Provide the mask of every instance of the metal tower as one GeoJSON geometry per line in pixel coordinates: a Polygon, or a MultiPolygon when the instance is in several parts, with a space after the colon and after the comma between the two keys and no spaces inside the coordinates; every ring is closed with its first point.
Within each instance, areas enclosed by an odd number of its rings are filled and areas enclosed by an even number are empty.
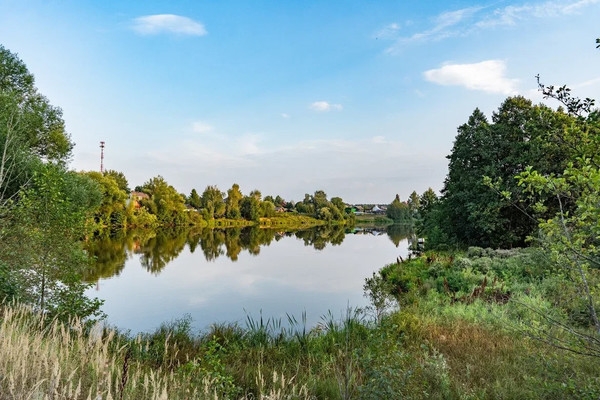
{"type": "Polygon", "coordinates": [[[105,142],[103,141],[100,142],[101,154],[101,160],[100,167],[100,171],[102,174],[104,169],[103,166],[104,152],[105,142]]]}

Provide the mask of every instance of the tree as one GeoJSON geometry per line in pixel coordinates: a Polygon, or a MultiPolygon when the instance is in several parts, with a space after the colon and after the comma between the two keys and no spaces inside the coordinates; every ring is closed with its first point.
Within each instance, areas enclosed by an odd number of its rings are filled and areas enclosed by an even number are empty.
{"type": "Polygon", "coordinates": [[[420,200],[419,196],[416,191],[413,191],[410,195],[408,201],[407,199],[407,203],[411,212],[413,215],[417,213],[420,207],[420,200]]]}
{"type": "Polygon", "coordinates": [[[386,216],[391,219],[398,223],[408,223],[412,221],[412,218],[410,212],[409,206],[405,203],[400,201],[398,194],[396,197],[388,206],[386,212],[386,216]]]}
{"type": "Polygon", "coordinates": [[[527,217],[531,212],[532,203],[523,194],[513,177],[530,165],[546,173],[553,173],[564,169],[569,149],[553,138],[574,120],[560,111],[555,111],[543,105],[532,105],[531,101],[518,96],[506,99],[492,117],[492,124],[477,108],[466,123],[460,126],[449,160],[449,168],[442,192],[441,211],[447,218],[447,223],[440,227],[453,240],[464,245],[473,245],[485,247],[504,247],[523,246],[527,237],[536,227],[535,220],[527,217]],[[502,191],[511,193],[512,203],[500,196],[486,184],[484,177],[502,191]]]}
{"type": "Polygon", "coordinates": [[[1,242],[0,261],[10,266],[14,272],[20,288],[20,300],[33,305],[41,312],[49,316],[67,320],[69,316],[76,315],[82,318],[100,316],[99,301],[86,299],[84,292],[88,286],[81,282],[82,275],[89,264],[89,258],[82,248],[81,239],[86,233],[86,221],[94,210],[100,203],[101,195],[95,182],[84,175],[65,171],[60,166],[45,164],[36,171],[29,187],[20,192],[19,201],[14,207],[8,220],[7,234],[1,242]]]}
{"type": "Polygon", "coordinates": [[[237,219],[241,217],[240,205],[243,195],[240,190],[239,185],[234,183],[231,188],[227,192],[227,198],[225,202],[226,206],[226,217],[232,219],[237,219]]]}
{"type": "Polygon", "coordinates": [[[121,228],[126,227],[128,222],[127,207],[128,193],[120,188],[118,183],[112,174],[101,174],[100,172],[90,171],[83,174],[96,182],[101,193],[102,197],[100,206],[96,209],[94,217],[99,229],[107,227],[114,228],[121,228]]]}
{"type": "Polygon", "coordinates": [[[30,181],[39,161],[65,164],[69,159],[73,145],[69,136],[65,131],[60,109],[51,105],[45,97],[38,93],[34,85],[34,78],[25,65],[17,56],[0,45],[0,207],[5,210],[10,200],[14,198],[22,187],[30,181]]]}
{"type": "Polygon", "coordinates": [[[53,107],[45,97],[38,93],[34,85],[34,77],[27,69],[24,63],[14,54],[0,45],[0,90],[2,103],[0,109],[16,122],[14,129],[23,141],[26,147],[38,157],[47,161],[60,162],[64,163],[69,159],[73,146],[69,136],[65,131],[61,108],[53,107]]]}
{"type": "Polygon", "coordinates": [[[244,196],[240,203],[240,211],[242,218],[251,221],[259,221],[261,213],[260,206],[260,202],[257,197],[252,195],[244,196]]]}
{"type": "Polygon", "coordinates": [[[124,174],[124,173],[114,170],[106,170],[108,171],[104,171],[104,175],[107,176],[111,177],[116,183],[119,189],[128,194],[131,190],[128,183],[127,179],[124,174]]]}
{"type": "Polygon", "coordinates": [[[177,192],[175,188],[167,183],[163,177],[160,175],[149,180],[141,187],[142,191],[150,196],[150,199],[142,201],[142,205],[146,207],[150,213],[156,215],[159,223],[163,225],[177,225],[187,223],[188,219],[185,210],[185,199],[177,192]]]}
{"type": "Polygon", "coordinates": [[[196,209],[200,209],[201,207],[201,198],[195,188],[193,188],[188,198],[187,199],[187,204],[188,204],[196,209]]]}
{"type": "Polygon", "coordinates": [[[216,186],[212,186],[208,185],[204,191],[201,197],[201,205],[203,214],[205,217],[205,219],[211,219],[222,218],[225,214],[225,208],[226,210],[223,194],[216,186]]]}
{"type": "MultiPolygon", "coordinates": [[[[549,195],[557,199],[558,207],[552,218],[539,218],[539,227],[540,233],[535,240],[547,250],[569,282],[576,286],[579,298],[585,306],[587,319],[592,330],[592,334],[565,323],[544,315],[549,325],[537,326],[532,329],[534,336],[555,346],[578,353],[600,357],[600,319],[597,311],[600,306],[598,291],[600,283],[600,204],[600,156],[597,151],[600,141],[600,110],[593,108],[595,101],[589,98],[582,100],[571,95],[570,89],[565,86],[555,90],[553,86],[546,87],[540,83],[538,75],[538,84],[545,97],[556,99],[564,105],[570,114],[576,117],[575,122],[564,129],[558,139],[567,144],[572,154],[564,170],[560,173],[547,174],[530,167],[518,175],[519,185],[536,199],[549,195]],[[569,341],[556,336],[554,332],[556,327],[568,333],[569,341]]],[[[548,213],[548,205],[539,200],[536,204],[537,212],[548,213]]]]}

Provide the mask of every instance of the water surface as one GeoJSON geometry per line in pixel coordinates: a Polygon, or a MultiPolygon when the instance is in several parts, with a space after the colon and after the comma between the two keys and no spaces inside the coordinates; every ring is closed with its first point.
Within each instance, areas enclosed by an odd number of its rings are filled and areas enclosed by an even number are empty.
{"type": "Polygon", "coordinates": [[[382,267],[407,254],[406,230],[389,228],[370,229],[348,233],[338,228],[330,229],[322,228],[299,232],[287,233],[255,228],[232,230],[141,234],[101,240],[90,246],[90,252],[99,259],[88,279],[98,283],[88,294],[104,300],[103,310],[108,316],[108,324],[133,333],[153,330],[162,323],[190,315],[195,329],[205,329],[213,323],[236,322],[244,323],[246,316],[287,319],[286,314],[294,315],[299,321],[302,312],[306,310],[308,326],[314,326],[329,310],[337,317],[349,307],[363,307],[367,305],[362,288],[365,279],[382,267]]]}

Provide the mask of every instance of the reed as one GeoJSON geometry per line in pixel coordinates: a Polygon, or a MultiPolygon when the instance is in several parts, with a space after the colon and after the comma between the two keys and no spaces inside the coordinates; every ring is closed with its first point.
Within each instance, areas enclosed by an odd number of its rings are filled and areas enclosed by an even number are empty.
{"type": "MultiPolygon", "coordinates": [[[[132,345],[147,346],[139,337],[132,342],[125,343],[111,329],[93,335],[76,319],[67,324],[56,321],[50,324],[42,324],[39,317],[27,308],[19,306],[2,307],[0,318],[0,400],[71,400],[146,399],[151,400],[176,399],[219,399],[214,377],[185,374],[166,368],[149,368],[133,356],[132,345]]],[[[257,383],[259,390],[255,398],[268,400],[289,399],[308,399],[307,388],[280,373],[273,373],[269,380],[260,372],[257,383]]],[[[165,353],[172,352],[168,337],[164,344],[165,353]]],[[[243,393],[238,398],[246,399],[243,393]]]]}

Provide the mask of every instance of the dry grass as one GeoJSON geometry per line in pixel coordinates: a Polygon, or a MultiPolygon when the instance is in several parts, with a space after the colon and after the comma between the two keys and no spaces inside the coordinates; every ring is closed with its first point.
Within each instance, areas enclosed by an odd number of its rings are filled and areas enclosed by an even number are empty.
{"type": "MultiPolygon", "coordinates": [[[[81,324],[76,320],[69,326],[57,322],[45,327],[40,322],[39,317],[22,307],[7,307],[0,310],[0,400],[107,400],[142,399],[146,400],[173,399],[219,399],[208,378],[178,374],[172,371],[147,368],[130,359],[125,345],[120,348],[112,330],[101,335],[86,335],[81,324]]],[[[299,387],[282,375],[274,374],[272,384],[261,377],[258,385],[262,392],[253,398],[268,400],[287,399],[309,399],[305,388],[299,387]]]]}

